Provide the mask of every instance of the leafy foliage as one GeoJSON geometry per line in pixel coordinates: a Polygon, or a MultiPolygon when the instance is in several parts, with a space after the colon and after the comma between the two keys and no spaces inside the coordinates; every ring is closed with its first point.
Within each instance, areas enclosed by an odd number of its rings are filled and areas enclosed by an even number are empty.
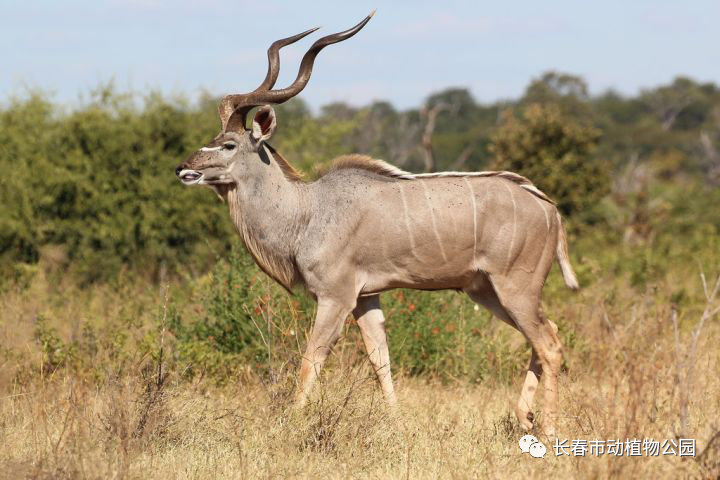
{"type": "Polygon", "coordinates": [[[179,188],[173,176],[174,167],[190,148],[209,136],[213,122],[207,113],[211,105],[192,111],[182,106],[172,106],[154,94],[147,98],[144,110],[138,111],[129,99],[105,91],[97,94],[89,105],[66,116],[60,116],[54,107],[36,96],[14,103],[0,115],[0,169],[11,174],[2,176],[1,200],[9,214],[0,219],[0,250],[12,261],[32,262],[39,260],[44,245],[60,245],[67,259],[88,279],[107,278],[123,268],[151,265],[156,272],[167,265],[176,265],[178,258],[189,259],[188,264],[207,262],[210,258],[205,238],[221,240],[214,245],[227,245],[229,229],[221,208],[208,201],[208,193],[179,188]],[[201,210],[195,206],[202,202],[206,204],[201,210]]]}
{"type": "Polygon", "coordinates": [[[268,362],[267,349],[263,342],[268,338],[270,327],[260,314],[266,303],[254,291],[253,287],[257,273],[253,271],[252,259],[247,255],[240,255],[235,249],[227,262],[221,261],[214,268],[208,280],[205,301],[199,315],[192,315],[192,322],[183,322],[184,315],[176,310],[171,313],[169,325],[169,329],[178,342],[178,362],[189,364],[188,374],[203,372],[220,377],[224,376],[241,362],[253,364],[264,364],[268,362]]]}
{"type": "Polygon", "coordinates": [[[489,149],[495,156],[494,169],[514,171],[527,177],[545,191],[550,193],[564,213],[569,215],[587,211],[609,192],[609,172],[600,164],[599,159],[589,157],[599,137],[599,131],[593,127],[576,123],[561,112],[560,108],[554,105],[531,104],[523,109],[519,119],[510,112],[504,114],[502,123],[493,136],[489,149]]]}
{"type": "Polygon", "coordinates": [[[528,358],[524,347],[519,351],[509,345],[507,331],[500,333],[496,328],[498,320],[492,318],[488,311],[476,311],[472,302],[464,295],[453,292],[431,293],[408,290],[402,290],[383,295],[391,357],[396,368],[412,375],[429,375],[445,379],[464,378],[476,382],[492,377],[509,382],[518,374],[520,365],[528,358]]]}
{"type": "Polygon", "coordinates": [[[174,337],[177,347],[176,363],[187,365],[186,374],[193,375],[204,374],[222,381],[233,377],[233,373],[243,366],[251,366],[256,373],[267,373],[273,362],[272,351],[283,351],[285,357],[291,357],[297,343],[297,336],[308,327],[314,307],[308,298],[289,298],[286,292],[276,285],[261,272],[247,252],[234,247],[228,258],[218,261],[209,274],[198,279],[194,283],[199,291],[201,304],[182,309],[172,306],[167,327],[174,337]]]}

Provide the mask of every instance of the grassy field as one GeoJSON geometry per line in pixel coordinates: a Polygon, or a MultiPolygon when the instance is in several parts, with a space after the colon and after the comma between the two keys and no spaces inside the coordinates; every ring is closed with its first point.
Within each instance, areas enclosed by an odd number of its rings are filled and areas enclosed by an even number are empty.
{"type": "MultiPolygon", "coordinates": [[[[293,410],[291,402],[303,332],[284,343],[267,341],[271,361],[264,371],[242,362],[226,365],[229,378],[218,382],[217,373],[187,373],[190,366],[178,360],[179,341],[167,327],[172,310],[191,311],[201,308],[203,282],[180,281],[169,288],[135,279],[82,288],[39,270],[26,285],[4,291],[0,316],[0,399],[0,474],[7,478],[424,478],[528,478],[684,477],[711,478],[720,474],[720,332],[716,314],[720,299],[713,295],[714,277],[703,282],[698,265],[677,265],[640,286],[631,286],[631,276],[598,275],[578,294],[563,292],[554,273],[545,300],[546,311],[559,325],[565,345],[565,369],[561,377],[559,439],[607,440],[696,438],[696,457],[555,456],[552,439],[540,438],[548,450],[543,460],[519,453],[518,441],[523,434],[511,412],[524,375],[506,379],[498,374],[473,379],[411,374],[400,365],[396,370],[399,411],[388,411],[362,352],[356,326],[349,321],[344,339],[336,350],[309,405],[302,411],[293,410]]],[[[528,358],[522,337],[499,322],[478,323],[489,339],[501,339],[515,371],[521,372],[528,358]]],[[[577,265],[581,275],[594,275],[591,261],[584,259],[577,265]]],[[[389,315],[388,323],[409,321],[401,311],[389,315]]],[[[492,354],[487,352],[486,364],[497,364],[492,354]]],[[[264,279],[259,287],[273,289],[264,279]]]]}

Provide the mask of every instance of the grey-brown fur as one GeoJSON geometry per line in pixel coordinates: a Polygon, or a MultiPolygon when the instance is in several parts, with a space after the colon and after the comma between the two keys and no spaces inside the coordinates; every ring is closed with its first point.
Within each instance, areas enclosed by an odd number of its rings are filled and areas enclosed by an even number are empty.
{"type": "Polygon", "coordinates": [[[557,378],[562,356],[556,326],[542,315],[540,304],[542,288],[553,261],[558,258],[567,286],[578,287],[569,262],[563,227],[555,205],[526,178],[510,172],[450,172],[416,176],[384,162],[357,155],[339,157],[327,173],[309,183],[266,143],[276,128],[275,112],[267,104],[256,111],[251,128],[225,128],[211,143],[188,158],[176,171],[183,183],[208,185],[227,201],[234,224],[259,267],[288,290],[301,283],[318,302],[318,311],[301,368],[298,402],[303,404],[324,360],[341,333],[345,318],[351,313],[357,318],[367,349],[388,402],[395,403],[379,292],[400,287],[430,290],[459,289],[525,335],[534,350],[516,412],[523,428],[532,428],[532,401],[541,374],[545,374],[545,431],[552,434],[557,401],[557,378]]]}

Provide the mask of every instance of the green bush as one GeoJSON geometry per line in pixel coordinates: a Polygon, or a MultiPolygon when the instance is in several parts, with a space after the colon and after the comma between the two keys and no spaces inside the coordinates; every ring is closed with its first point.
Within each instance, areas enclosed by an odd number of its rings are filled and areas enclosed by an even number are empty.
{"type": "Polygon", "coordinates": [[[557,104],[531,104],[523,109],[519,117],[508,111],[503,117],[502,123],[493,135],[489,149],[495,156],[493,168],[520,173],[528,178],[558,203],[560,210],[567,215],[582,213],[587,214],[609,191],[609,173],[599,159],[590,156],[601,133],[593,127],[581,124],[565,114],[557,104]]]}
{"type": "Polygon", "coordinates": [[[41,370],[43,374],[52,374],[57,370],[71,364],[75,364],[78,360],[77,347],[73,342],[64,342],[57,333],[56,329],[48,325],[45,317],[39,316],[36,321],[35,335],[35,339],[39,346],[42,355],[41,362],[41,370]]]}
{"type": "Polygon", "coordinates": [[[253,295],[254,274],[250,257],[234,250],[227,261],[220,260],[212,271],[207,291],[203,297],[202,314],[183,324],[183,315],[176,311],[171,312],[169,328],[179,343],[182,355],[192,364],[203,363],[203,358],[196,358],[203,355],[203,349],[221,354],[242,354],[246,361],[261,364],[267,362],[267,349],[262,343],[269,333],[268,325],[257,314],[263,304],[260,299],[253,295]]]}
{"type": "Polygon", "coordinates": [[[476,309],[474,304],[466,295],[453,292],[424,292],[408,290],[400,290],[383,294],[383,307],[386,315],[390,351],[394,369],[400,370],[412,375],[425,375],[446,380],[461,378],[478,381],[491,376],[504,381],[511,381],[526,364],[530,351],[524,347],[516,351],[508,342],[512,330],[493,317],[485,309],[476,309]]]}
{"type": "Polygon", "coordinates": [[[176,339],[177,362],[188,367],[184,369],[188,375],[200,374],[213,376],[221,382],[231,377],[240,369],[248,368],[260,374],[266,373],[272,369],[279,355],[282,362],[298,357],[298,339],[308,327],[314,312],[314,306],[310,300],[302,296],[291,297],[262,273],[249,255],[243,249],[233,248],[227,259],[220,259],[210,273],[196,281],[200,303],[189,309],[181,311],[173,307],[168,318],[168,329],[176,339]]]}
{"type": "Polygon", "coordinates": [[[213,258],[212,250],[228,246],[231,229],[224,210],[207,191],[183,188],[174,177],[174,168],[190,150],[211,136],[215,122],[209,113],[215,107],[207,100],[199,110],[169,103],[155,95],[147,96],[143,110],[139,110],[130,98],[121,97],[106,90],[98,92],[87,106],[66,115],[36,95],[22,101],[13,101],[7,109],[0,111],[0,169],[8,174],[1,177],[0,195],[6,214],[0,217],[0,260],[6,268],[10,262],[37,262],[45,245],[58,245],[75,269],[89,280],[111,277],[123,268],[137,268],[155,273],[162,268],[201,266],[213,258]]]}

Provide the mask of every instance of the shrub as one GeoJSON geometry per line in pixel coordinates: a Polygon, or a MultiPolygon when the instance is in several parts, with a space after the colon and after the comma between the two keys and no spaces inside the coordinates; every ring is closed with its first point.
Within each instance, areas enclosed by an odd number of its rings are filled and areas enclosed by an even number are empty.
{"type": "Polygon", "coordinates": [[[0,198],[8,214],[0,217],[0,261],[6,269],[13,262],[36,262],[44,245],[60,245],[75,269],[91,280],[111,277],[121,269],[131,267],[156,273],[162,268],[203,266],[212,258],[212,250],[228,244],[230,226],[223,208],[211,199],[211,192],[182,188],[173,176],[174,168],[193,146],[210,136],[214,123],[205,117],[211,106],[207,101],[198,110],[168,103],[157,95],[149,95],[141,112],[131,100],[106,89],[97,92],[90,103],[83,108],[65,115],[38,96],[12,102],[7,109],[0,111],[0,169],[13,174],[2,176],[0,198]]]}
{"type": "Polygon", "coordinates": [[[178,361],[187,367],[188,375],[202,374],[214,376],[220,383],[230,378],[241,368],[248,368],[262,375],[270,371],[279,355],[282,362],[297,356],[298,346],[297,337],[308,327],[314,307],[309,299],[301,297],[295,298],[291,297],[262,273],[248,254],[240,248],[233,248],[227,260],[219,260],[209,275],[196,282],[200,288],[201,305],[197,305],[195,310],[181,311],[173,308],[169,317],[169,329],[176,338],[178,361]]]}
{"type": "Polygon", "coordinates": [[[529,351],[524,345],[518,350],[510,346],[508,341],[513,331],[508,327],[495,328],[495,322],[501,323],[483,309],[475,309],[474,303],[463,294],[452,292],[423,292],[408,290],[400,290],[384,294],[383,307],[386,313],[390,352],[393,368],[414,375],[425,375],[445,380],[463,378],[473,381],[480,381],[491,376],[502,381],[512,381],[527,362],[529,351]]]}
{"type": "Polygon", "coordinates": [[[502,123],[492,137],[489,149],[495,156],[493,168],[517,172],[527,177],[557,202],[561,211],[568,215],[587,212],[609,192],[609,178],[608,169],[603,167],[599,159],[593,158],[591,154],[598,140],[600,132],[593,127],[578,123],[562,112],[559,106],[552,104],[531,104],[523,109],[519,117],[508,111],[503,116],[502,123]]]}

